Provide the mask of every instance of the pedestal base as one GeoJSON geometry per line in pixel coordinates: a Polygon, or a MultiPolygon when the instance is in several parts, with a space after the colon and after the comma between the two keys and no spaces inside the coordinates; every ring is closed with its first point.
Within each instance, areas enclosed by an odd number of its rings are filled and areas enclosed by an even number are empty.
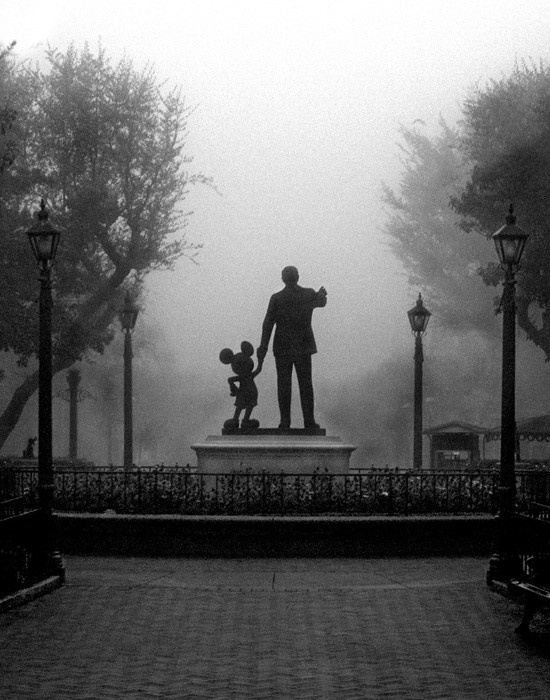
{"type": "Polygon", "coordinates": [[[307,474],[319,470],[327,470],[332,473],[348,473],[350,455],[355,449],[354,445],[344,444],[339,437],[320,435],[307,435],[301,431],[297,434],[281,434],[274,430],[266,434],[239,434],[215,436],[208,436],[204,442],[190,446],[196,452],[198,472],[207,473],[226,473],[250,470],[256,472],[263,471],[307,474]]]}

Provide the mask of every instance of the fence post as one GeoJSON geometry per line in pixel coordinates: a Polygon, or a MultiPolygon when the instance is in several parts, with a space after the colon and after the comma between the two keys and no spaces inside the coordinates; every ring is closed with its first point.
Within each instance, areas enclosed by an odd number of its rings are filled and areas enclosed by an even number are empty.
{"type": "Polygon", "coordinates": [[[117,510],[114,506],[114,471],[111,471],[110,474],[110,504],[110,508],[117,510]]]}
{"type": "Polygon", "coordinates": [[[90,511],[89,510],[90,506],[89,483],[89,473],[87,470],[85,473],[85,498],[86,510],[90,511]]]}
{"type": "Polygon", "coordinates": [[[125,512],[129,511],[128,510],[128,503],[127,484],[128,486],[127,478],[128,474],[125,470],[124,474],[123,483],[123,500],[125,512]]]}
{"type": "Polygon", "coordinates": [[[142,507],[142,490],[141,475],[141,471],[137,471],[138,490],[138,501],[137,508],[138,506],[138,511],[140,511],[142,507]]]}
{"type": "Polygon", "coordinates": [[[184,478],[184,512],[186,515],[188,508],[188,484],[189,476],[188,472],[185,472],[183,476],[184,478]]]}
{"type": "Polygon", "coordinates": [[[316,475],[317,474],[313,473],[312,478],[312,510],[315,514],[316,512],[317,503],[316,482],[316,475]]]}
{"type": "Polygon", "coordinates": [[[98,510],[101,510],[102,498],[102,488],[101,490],[102,485],[101,472],[97,472],[97,502],[96,506],[98,510]]]}
{"type": "MultiPolygon", "coordinates": [[[[169,496],[170,500],[170,505],[174,512],[176,512],[174,501],[173,499],[176,492],[174,488],[174,473],[170,472],[170,484],[169,491],[167,495],[166,499],[167,501],[169,496]]],[[[180,485],[181,483],[181,475],[178,474],[180,485]]],[[[178,493],[182,492],[179,488],[178,493]]]]}
{"type": "Polygon", "coordinates": [[[346,513],[350,512],[349,511],[348,506],[348,476],[346,473],[344,476],[344,508],[346,513]]]}

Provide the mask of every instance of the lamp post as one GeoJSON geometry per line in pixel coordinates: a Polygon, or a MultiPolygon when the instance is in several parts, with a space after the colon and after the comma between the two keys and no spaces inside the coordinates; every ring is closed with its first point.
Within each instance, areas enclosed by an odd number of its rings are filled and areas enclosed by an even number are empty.
{"type": "Polygon", "coordinates": [[[71,461],[76,461],[78,457],[78,403],[93,396],[87,391],[78,389],[81,379],[81,373],[78,367],[73,367],[68,370],[66,377],[68,388],[60,391],[56,394],[56,398],[61,398],[69,403],[69,450],[68,454],[71,461]]]}
{"type": "Polygon", "coordinates": [[[42,511],[45,565],[48,572],[63,575],[63,565],[61,556],[55,547],[53,512],[54,480],[52,453],[52,307],[51,280],[51,269],[60,237],[60,231],[55,229],[49,222],[44,199],[41,199],[40,209],[36,214],[36,220],[27,233],[33,252],[40,267],[39,328],[39,386],[38,409],[39,414],[38,485],[40,507],[42,511]]]}
{"type": "Polygon", "coordinates": [[[134,329],[139,311],[139,307],[132,301],[128,290],[125,296],[125,301],[119,315],[121,324],[124,334],[124,469],[131,469],[133,465],[133,427],[132,404],[132,346],[131,335],[134,329]]]}
{"type": "Polygon", "coordinates": [[[415,337],[415,351],[414,360],[415,364],[414,379],[414,416],[413,439],[413,467],[417,470],[422,469],[423,460],[422,455],[422,388],[423,381],[422,372],[423,356],[422,341],[421,339],[426,330],[431,313],[424,306],[420,292],[415,306],[407,312],[412,332],[415,337]]]}
{"type": "Polygon", "coordinates": [[[489,567],[488,580],[506,578],[513,574],[514,562],[510,549],[511,541],[511,521],[515,505],[515,450],[516,434],[515,411],[515,349],[516,341],[515,272],[520,262],[528,234],[516,225],[516,218],[511,204],[505,225],[492,236],[505,277],[501,305],[503,314],[501,419],[501,443],[500,466],[499,507],[497,533],[497,553],[493,555],[489,567]]]}
{"type": "Polygon", "coordinates": [[[81,378],[79,369],[75,368],[70,368],[67,374],[67,381],[69,388],[69,459],[73,461],[77,460],[78,450],[78,388],[81,378]]]}

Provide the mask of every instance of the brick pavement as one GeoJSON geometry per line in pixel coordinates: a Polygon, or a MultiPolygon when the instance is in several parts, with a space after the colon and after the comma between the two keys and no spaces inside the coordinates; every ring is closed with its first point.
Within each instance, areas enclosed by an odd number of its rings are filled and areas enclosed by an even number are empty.
{"type": "Polygon", "coordinates": [[[0,698],[7,700],[102,700],[116,699],[268,698],[311,699],[412,698],[546,698],[550,696],[550,617],[536,620],[532,640],[525,640],[512,633],[521,613],[520,607],[485,589],[486,559],[288,560],[218,560],[69,558],[67,585],[38,600],[0,616],[0,698]]]}

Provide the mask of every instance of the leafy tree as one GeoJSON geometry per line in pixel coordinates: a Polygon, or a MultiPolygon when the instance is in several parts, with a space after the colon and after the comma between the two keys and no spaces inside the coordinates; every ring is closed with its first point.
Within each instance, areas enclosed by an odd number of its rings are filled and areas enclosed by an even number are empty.
{"type": "Polygon", "coordinates": [[[408,273],[411,286],[424,292],[426,303],[441,323],[453,330],[474,330],[490,335],[494,329],[487,321],[488,314],[487,303],[483,303],[483,285],[478,273],[483,261],[493,252],[485,237],[473,233],[466,235],[459,227],[461,218],[450,206],[450,199],[461,194],[471,169],[469,161],[462,155],[460,133],[440,119],[438,136],[429,137],[421,127],[401,128],[401,147],[403,170],[397,190],[383,185],[383,200],[387,209],[385,231],[390,241],[391,248],[408,273]]]}
{"type": "MultiPolygon", "coordinates": [[[[474,167],[462,193],[453,199],[454,208],[463,217],[462,226],[465,231],[478,230],[489,236],[502,225],[510,203],[514,205],[519,225],[530,234],[517,278],[517,306],[518,322],[528,336],[545,354],[546,360],[550,360],[550,239],[548,234],[550,227],[550,68],[544,65],[536,66],[523,65],[516,67],[511,75],[474,92],[464,104],[462,151],[474,167]]],[[[491,263],[482,269],[484,282],[495,286],[501,279],[502,273],[496,263],[491,263]]]]}
{"type": "MultiPolygon", "coordinates": [[[[461,345],[460,362],[462,370],[460,401],[465,402],[467,397],[477,397],[473,403],[464,403],[463,419],[484,424],[494,412],[491,408],[491,387],[499,383],[496,378],[491,379],[493,352],[499,352],[501,325],[490,311],[490,299],[483,284],[495,287],[503,280],[493,245],[488,239],[504,222],[510,203],[514,204],[519,223],[530,235],[517,277],[518,322],[530,340],[550,359],[550,240],[547,233],[550,223],[550,71],[547,66],[517,66],[510,76],[473,91],[463,106],[463,118],[456,127],[450,128],[442,121],[437,136],[427,136],[420,128],[402,129],[403,172],[396,191],[384,187],[384,200],[388,208],[386,230],[395,253],[408,271],[411,284],[425,292],[426,302],[439,322],[454,332],[449,336],[461,345]],[[466,362],[465,352],[478,360],[466,362]],[[485,408],[476,414],[476,405],[485,408]]],[[[439,409],[449,418],[457,418],[456,392],[442,370],[438,375],[433,360],[425,368],[432,373],[432,393],[439,409]],[[443,396],[452,396],[455,403],[447,409],[443,396]]],[[[532,410],[540,393],[540,368],[533,353],[532,362],[521,366],[522,379],[520,385],[524,410],[532,410]]],[[[498,312],[500,300],[500,287],[494,301],[498,312]]]]}
{"type": "Polygon", "coordinates": [[[12,44],[6,48],[0,48],[0,176],[13,164],[15,147],[12,131],[16,115],[16,112],[12,103],[12,96],[10,95],[8,57],[10,52],[16,44],[13,41],[12,44]]]}
{"type": "Polygon", "coordinates": [[[38,378],[32,359],[37,353],[37,284],[30,252],[22,227],[26,228],[42,196],[51,210],[51,220],[64,231],[55,266],[54,347],[54,373],[67,368],[91,350],[101,352],[112,339],[112,323],[120,303],[121,289],[130,282],[140,284],[147,273],[155,269],[170,269],[182,254],[194,258],[200,247],[187,242],[184,233],[190,213],[180,209],[191,184],[210,180],[187,171],[191,160],[184,152],[190,112],[178,88],[166,91],[150,66],[138,71],[127,57],[114,66],[101,47],[94,55],[86,45],[80,52],[73,45],[64,52],[53,49],[47,50],[48,71],[12,64],[8,69],[11,86],[25,85],[16,108],[17,143],[9,169],[10,178],[0,193],[0,235],[2,239],[1,263],[9,278],[0,280],[0,292],[5,300],[0,313],[1,349],[16,354],[19,364],[31,370],[12,396],[0,419],[0,447],[13,429],[28,399],[37,388],[38,378]]]}
{"type": "MultiPolygon", "coordinates": [[[[451,206],[451,200],[462,193],[473,167],[462,151],[462,135],[459,128],[452,128],[441,118],[436,136],[427,135],[425,127],[401,128],[402,175],[396,190],[384,186],[383,196],[387,211],[385,230],[392,249],[408,273],[411,286],[423,292],[426,304],[434,316],[433,322],[449,331],[439,336],[437,353],[430,354],[424,369],[425,407],[425,426],[453,420],[462,420],[483,425],[497,424],[494,402],[494,387],[498,382],[494,375],[493,357],[500,343],[500,326],[492,313],[491,298],[479,272],[486,260],[494,256],[494,246],[475,229],[466,233],[461,226],[462,218],[451,206]]],[[[402,375],[400,394],[396,382],[392,383],[394,398],[384,424],[401,444],[402,455],[395,458],[400,463],[407,463],[406,455],[412,444],[412,350],[411,357],[406,358],[406,372],[402,375]]],[[[391,376],[398,376],[394,368],[391,376]]]]}
{"type": "MultiPolygon", "coordinates": [[[[20,257],[24,242],[20,236],[15,236],[14,231],[20,223],[18,201],[24,194],[29,182],[14,166],[18,153],[22,134],[20,114],[29,110],[32,103],[30,79],[23,68],[15,63],[11,55],[14,44],[7,48],[0,50],[0,232],[2,247],[1,257],[2,273],[0,277],[0,291],[2,302],[0,313],[0,349],[9,350],[22,344],[24,338],[29,340],[29,326],[24,323],[18,323],[18,313],[25,304],[16,304],[15,299],[26,300],[26,306],[32,306],[32,289],[36,283],[36,276],[27,255],[20,257]]],[[[0,367],[0,378],[4,378],[4,369],[0,367]]]]}

